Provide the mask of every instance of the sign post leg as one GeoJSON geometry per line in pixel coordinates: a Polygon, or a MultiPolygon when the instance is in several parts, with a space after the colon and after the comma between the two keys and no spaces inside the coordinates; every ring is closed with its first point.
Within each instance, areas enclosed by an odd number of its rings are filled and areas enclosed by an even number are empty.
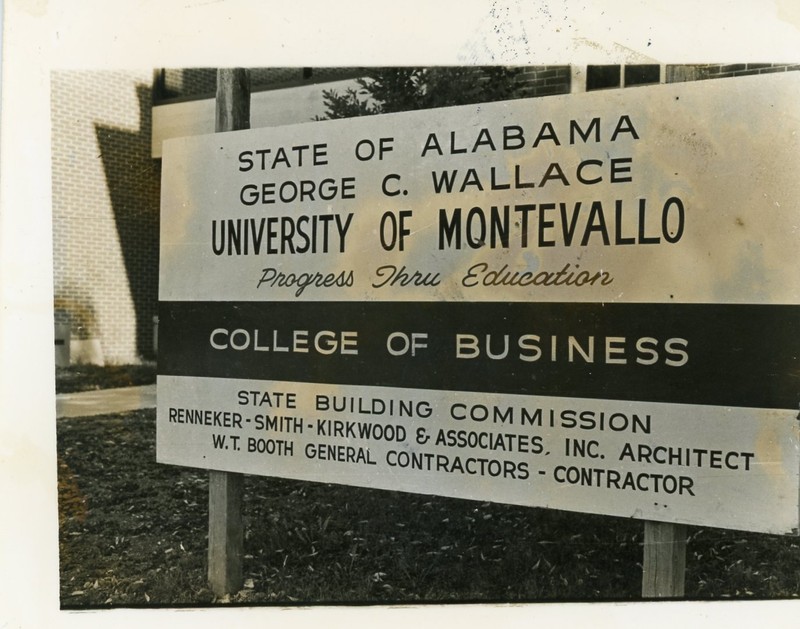
{"type": "Polygon", "coordinates": [[[649,521],[645,521],[645,528],[642,592],[642,597],[646,599],[659,598],[679,598],[684,597],[686,557],[686,525],[649,521]]]}
{"type": "Polygon", "coordinates": [[[209,470],[209,535],[208,558],[208,577],[210,586],[215,595],[221,596],[238,591],[242,587],[243,579],[242,559],[243,555],[243,529],[242,512],[243,476],[239,474],[209,470]]]}
{"type": "MultiPolygon", "coordinates": [[[[242,511],[243,475],[211,470],[209,474],[209,519],[208,576],[211,589],[218,597],[240,590],[243,582],[242,560],[243,556],[243,530],[242,511]]],[[[244,68],[231,69],[218,69],[217,74],[216,117],[215,127],[217,132],[222,132],[250,128],[250,88],[249,73],[244,68]]]]}

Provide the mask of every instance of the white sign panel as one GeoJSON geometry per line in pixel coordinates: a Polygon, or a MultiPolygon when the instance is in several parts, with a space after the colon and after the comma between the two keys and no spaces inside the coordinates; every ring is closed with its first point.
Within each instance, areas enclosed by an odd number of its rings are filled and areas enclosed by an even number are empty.
{"type": "Polygon", "coordinates": [[[794,219],[800,186],[797,176],[797,73],[789,73],[484,104],[168,140],[164,146],[161,300],[271,300],[557,301],[675,303],[800,303],[800,280],[785,257],[798,243],[794,219]]]}
{"type": "Polygon", "coordinates": [[[798,529],[800,275],[791,252],[798,250],[798,119],[793,115],[800,92],[800,74],[790,73],[467,106],[178,139],[164,144],[160,296],[158,460],[167,463],[783,534],[798,529]]]}

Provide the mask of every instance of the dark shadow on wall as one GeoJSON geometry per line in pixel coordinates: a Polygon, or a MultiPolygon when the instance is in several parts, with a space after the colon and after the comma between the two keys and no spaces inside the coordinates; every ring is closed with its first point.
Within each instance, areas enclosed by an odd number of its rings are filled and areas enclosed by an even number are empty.
{"type": "Polygon", "coordinates": [[[158,287],[160,162],[151,158],[152,91],[149,86],[140,85],[136,87],[139,104],[139,128],[135,131],[95,123],[95,131],[102,160],[136,318],[136,347],[138,355],[146,359],[154,358],[154,318],[157,313],[158,287]]]}
{"type": "Polygon", "coordinates": [[[153,104],[159,104],[165,101],[185,99],[214,98],[216,91],[216,68],[165,68],[156,72],[155,79],[155,88],[153,94],[153,104]]]}

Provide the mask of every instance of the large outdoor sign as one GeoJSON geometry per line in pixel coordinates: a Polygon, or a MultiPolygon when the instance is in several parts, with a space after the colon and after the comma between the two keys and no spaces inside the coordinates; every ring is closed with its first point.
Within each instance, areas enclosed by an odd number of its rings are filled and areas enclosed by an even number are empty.
{"type": "Polygon", "coordinates": [[[800,72],[483,104],[176,139],[164,144],[161,243],[158,432],[158,460],[164,463],[711,526],[783,533],[798,530],[800,362],[800,230],[798,159],[800,72]]]}

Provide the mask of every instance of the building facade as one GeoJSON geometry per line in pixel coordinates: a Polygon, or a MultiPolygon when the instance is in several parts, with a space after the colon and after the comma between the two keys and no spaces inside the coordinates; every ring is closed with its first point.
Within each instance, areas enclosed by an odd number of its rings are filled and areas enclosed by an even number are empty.
{"type": "Polygon", "coordinates": [[[57,349],[61,348],[61,362],[134,363],[153,356],[153,320],[157,307],[160,162],[151,158],[152,72],[98,72],[72,71],[54,73],[51,78],[52,198],[54,281],[54,312],[57,329],[57,349]]]}

